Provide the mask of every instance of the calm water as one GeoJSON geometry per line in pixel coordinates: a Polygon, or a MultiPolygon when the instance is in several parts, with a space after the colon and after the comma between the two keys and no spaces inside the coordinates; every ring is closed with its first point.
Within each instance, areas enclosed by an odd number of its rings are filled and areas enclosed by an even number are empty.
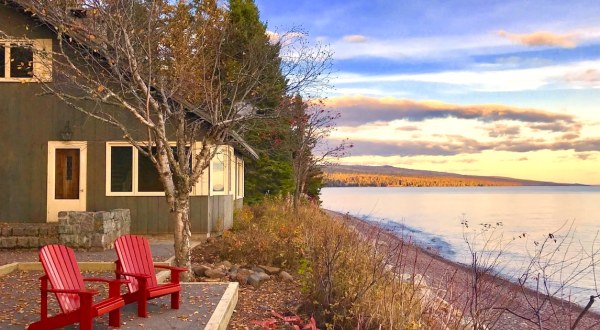
{"type": "MultiPolygon", "coordinates": [[[[590,266],[591,259],[586,258],[585,262],[572,263],[595,250],[600,250],[600,237],[594,242],[600,228],[600,187],[573,187],[483,187],[399,188],[324,188],[321,194],[324,208],[358,216],[370,221],[378,222],[384,226],[412,239],[421,245],[436,249],[444,257],[462,263],[470,263],[471,256],[465,238],[486,256],[492,256],[501,251],[500,265],[496,269],[506,276],[514,279],[523,273],[529,261],[545,241],[544,254],[557,250],[552,260],[543,260],[542,264],[552,264],[545,269],[551,276],[553,288],[558,288],[558,283],[567,282],[567,289],[562,293],[577,296],[580,303],[587,300],[594,292],[595,282],[590,266]],[[548,238],[550,233],[554,233],[557,243],[548,238]],[[559,245],[562,239],[566,240],[563,245],[559,245]],[[462,224],[466,221],[468,227],[462,224]]],[[[600,287],[600,260],[597,260],[598,282],[600,287]]]]}

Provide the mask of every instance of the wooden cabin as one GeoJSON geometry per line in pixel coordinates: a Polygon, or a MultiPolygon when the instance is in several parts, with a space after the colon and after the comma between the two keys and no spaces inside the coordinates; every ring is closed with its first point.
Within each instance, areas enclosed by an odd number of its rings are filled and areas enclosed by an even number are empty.
{"type": "MultiPolygon", "coordinates": [[[[168,219],[168,208],[158,176],[150,161],[124,140],[120,131],[74,110],[56,96],[43,94],[42,84],[36,79],[31,79],[32,74],[47,83],[53,84],[52,66],[42,62],[52,60],[36,56],[35,50],[58,47],[58,41],[53,31],[10,2],[0,1],[0,30],[9,36],[0,38],[0,222],[17,223],[40,223],[57,221],[58,211],[99,211],[115,209],[129,209],[131,214],[131,233],[154,234],[172,233],[172,225],[168,219]],[[34,47],[23,47],[24,42],[34,47]]],[[[256,154],[239,138],[230,145],[219,146],[219,152],[192,191],[191,210],[192,232],[198,234],[215,232],[231,226],[234,209],[242,204],[244,193],[244,155],[256,154]]]]}

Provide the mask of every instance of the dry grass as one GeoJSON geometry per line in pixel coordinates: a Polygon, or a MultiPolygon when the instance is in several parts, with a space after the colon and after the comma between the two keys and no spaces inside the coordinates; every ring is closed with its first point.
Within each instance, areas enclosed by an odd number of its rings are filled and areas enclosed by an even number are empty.
{"type": "Polygon", "coordinates": [[[431,306],[425,306],[424,301],[428,293],[420,281],[414,282],[412,274],[401,274],[404,254],[402,241],[387,241],[380,238],[381,232],[365,234],[353,229],[340,219],[329,216],[315,204],[304,204],[294,211],[291,204],[284,199],[274,198],[258,206],[246,207],[237,214],[233,229],[224,234],[219,246],[221,258],[240,263],[253,264],[271,264],[285,267],[299,274],[307,303],[304,308],[307,313],[315,315],[323,327],[339,329],[354,328],[367,329],[382,328],[395,329],[417,329],[432,328],[431,306]]]}

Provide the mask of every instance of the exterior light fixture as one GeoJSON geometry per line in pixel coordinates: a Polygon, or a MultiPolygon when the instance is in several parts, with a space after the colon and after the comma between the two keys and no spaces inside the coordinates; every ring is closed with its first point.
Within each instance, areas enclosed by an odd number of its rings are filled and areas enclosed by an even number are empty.
{"type": "Polygon", "coordinates": [[[71,128],[70,125],[70,121],[67,121],[65,126],[61,132],[60,135],[62,140],[65,141],[70,141],[72,138],[73,133],[71,128]]]}

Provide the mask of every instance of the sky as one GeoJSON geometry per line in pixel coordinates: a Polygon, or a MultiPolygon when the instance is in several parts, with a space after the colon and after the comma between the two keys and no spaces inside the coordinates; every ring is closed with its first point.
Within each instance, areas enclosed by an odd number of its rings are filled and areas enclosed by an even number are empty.
{"type": "Polygon", "coordinates": [[[349,138],[354,146],[339,162],[345,164],[384,165],[476,175],[490,175],[569,183],[600,184],[600,2],[584,0],[565,1],[489,0],[485,1],[341,0],[320,1],[312,0],[255,0],[269,31],[280,33],[301,27],[309,40],[327,45],[333,53],[332,89],[324,91],[327,106],[342,114],[330,139],[334,142],[349,138]]]}

